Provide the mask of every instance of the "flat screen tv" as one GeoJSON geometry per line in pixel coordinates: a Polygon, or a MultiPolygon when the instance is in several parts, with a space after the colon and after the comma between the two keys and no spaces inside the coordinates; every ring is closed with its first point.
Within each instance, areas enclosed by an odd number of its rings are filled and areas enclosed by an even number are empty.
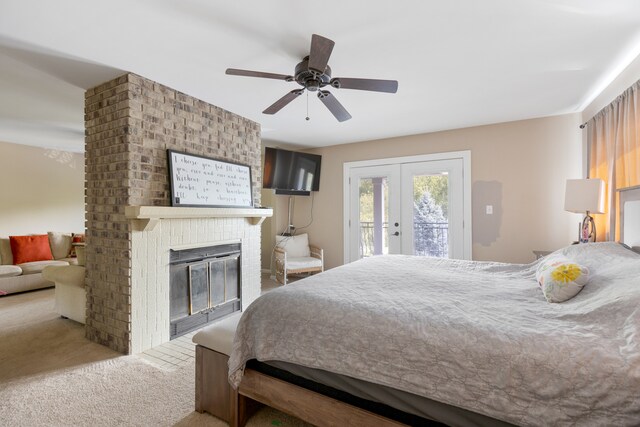
{"type": "Polygon", "coordinates": [[[266,147],[265,152],[265,159],[263,171],[263,188],[275,189],[277,194],[302,195],[309,195],[311,191],[319,191],[319,187],[321,163],[321,156],[312,154],[266,147]]]}

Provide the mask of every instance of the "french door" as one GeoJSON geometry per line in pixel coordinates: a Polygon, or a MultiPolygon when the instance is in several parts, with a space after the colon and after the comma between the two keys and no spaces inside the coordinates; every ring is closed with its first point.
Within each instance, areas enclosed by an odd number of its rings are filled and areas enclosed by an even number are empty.
{"type": "Polygon", "coordinates": [[[425,156],[345,163],[345,262],[350,262],[364,257],[387,254],[406,254],[448,258],[471,259],[469,152],[425,156]]]}

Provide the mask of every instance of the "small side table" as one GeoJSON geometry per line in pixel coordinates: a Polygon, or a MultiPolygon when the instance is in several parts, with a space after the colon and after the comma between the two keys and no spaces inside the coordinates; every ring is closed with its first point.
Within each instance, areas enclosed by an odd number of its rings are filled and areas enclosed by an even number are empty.
{"type": "Polygon", "coordinates": [[[536,260],[548,255],[552,253],[554,251],[546,251],[538,250],[534,250],[533,253],[536,257],[536,260]]]}

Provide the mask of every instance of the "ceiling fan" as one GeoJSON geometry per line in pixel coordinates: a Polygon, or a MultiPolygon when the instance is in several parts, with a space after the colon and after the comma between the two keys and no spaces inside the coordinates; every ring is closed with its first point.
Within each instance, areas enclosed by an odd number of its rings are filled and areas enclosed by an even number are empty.
{"type": "Polygon", "coordinates": [[[317,96],[335,117],[338,121],[343,122],[353,117],[328,90],[323,90],[327,85],[337,89],[351,89],[392,93],[397,93],[398,82],[394,80],[389,80],[331,77],[331,68],[327,65],[335,43],[331,40],[313,33],[311,42],[310,53],[296,66],[294,75],[287,75],[228,68],[226,74],[233,75],[266,78],[282,80],[289,82],[296,81],[303,88],[293,90],[287,94],[263,111],[264,114],[275,114],[307,90],[311,92],[318,92],[317,96]]]}

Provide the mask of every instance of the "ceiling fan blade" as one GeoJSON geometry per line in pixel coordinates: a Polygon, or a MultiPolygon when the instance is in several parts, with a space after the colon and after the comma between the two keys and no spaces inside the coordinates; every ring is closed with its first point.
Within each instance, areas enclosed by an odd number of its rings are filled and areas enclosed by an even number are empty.
{"type": "Polygon", "coordinates": [[[323,74],[326,68],[335,43],[331,40],[313,33],[312,38],[308,64],[310,70],[323,74]]]}
{"type": "Polygon", "coordinates": [[[364,79],[356,78],[333,78],[330,83],[334,88],[351,89],[392,93],[396,93],[398,88],[398,82],[394,80],[364,79]]]}
{"type": "Polygon", "coordinates": [[[293,77],[291,76],[280,74],[262,72],[229,68],[225,71],[227,75],[234,75],[241,76],[256,77],[273,79],[289,81],[293,81],[293,77]]]}
{"type": "Polygon", "coordinates": [[[318,92],[318,97],[329,110],[336,118],[340,122],[342,122],[351,119],[352,117],[348,112],[332,94],[327,91],[323,90],[318,92]]]}
{"type": "Polygon", "coordinates": [[[268,114],[272,115],[276,113],[291,102],[296,98],[301,95],[304,91],[304,89],[298,89],[292,91],[288,93],[273,104],[263,111],[264,114],[268,114]]]}

